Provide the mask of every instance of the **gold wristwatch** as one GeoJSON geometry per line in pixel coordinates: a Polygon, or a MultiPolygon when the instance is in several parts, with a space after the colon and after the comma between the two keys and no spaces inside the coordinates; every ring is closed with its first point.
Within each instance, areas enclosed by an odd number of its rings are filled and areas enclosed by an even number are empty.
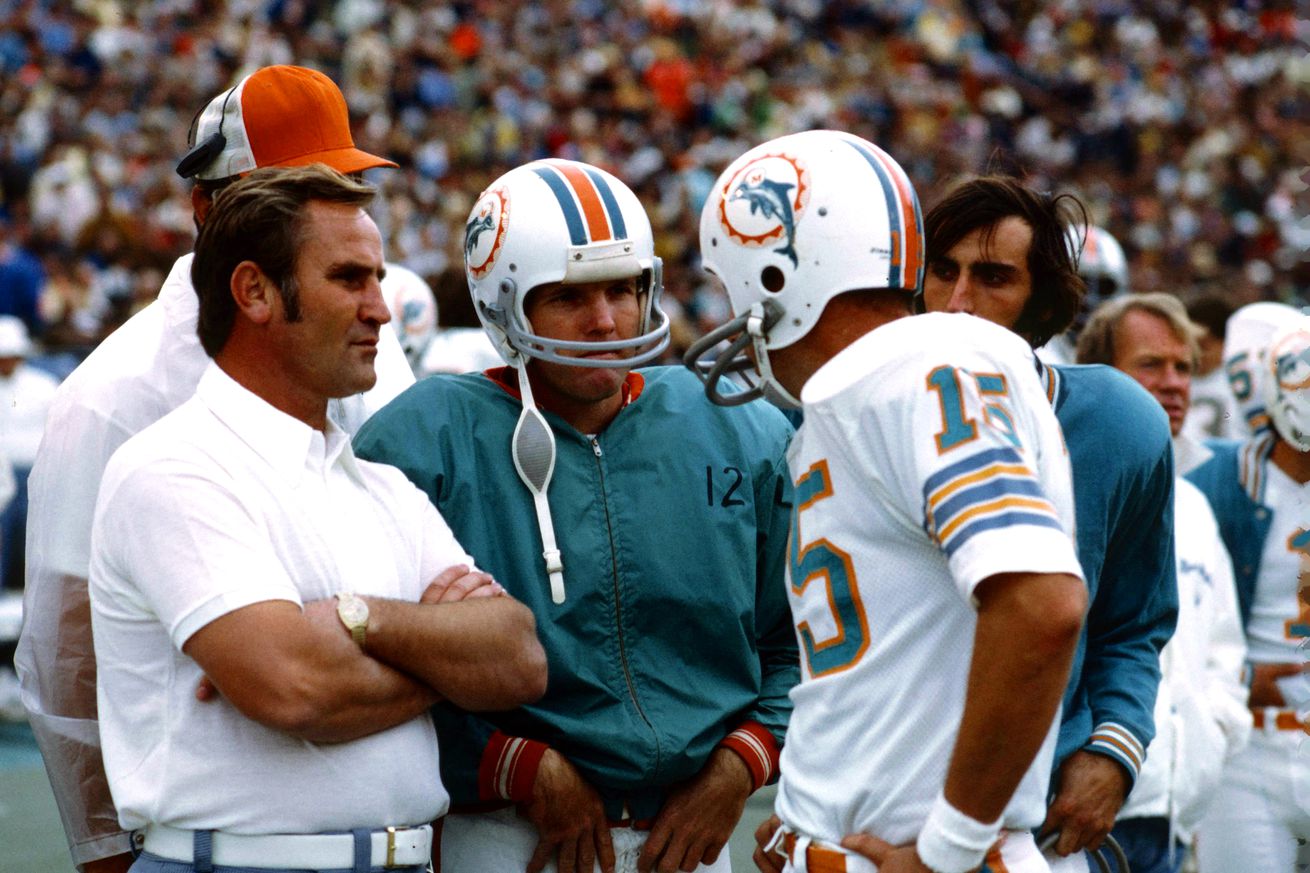
{"type": "Polygon", "coordinates": [[[364,649],[366,632],[369,619],[369,609],[367,604],[364,600],[352,593],[344,592],[336,593],[338,616],[358,646],[364,649]]]}

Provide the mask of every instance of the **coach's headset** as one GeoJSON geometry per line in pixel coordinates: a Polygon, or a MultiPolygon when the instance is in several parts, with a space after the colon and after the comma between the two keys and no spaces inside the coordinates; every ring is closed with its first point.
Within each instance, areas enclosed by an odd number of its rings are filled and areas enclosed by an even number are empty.
{"type": "MultiPolygon", "coordinates": [[[[227,103],[238,86],[234,86],[225,95],[220,112],[219,127],[218,131],[205,138],[203,142],[194,145],[178,163],[176,167],[177,174],[184,179],[189,179],[195,176],[215,160],[223,152],[227,144],[223,129],[227,103]]],[[[209,104],[205,105],[194,116],[189,130],[188,143],[193,143],[200,117],[209,104]]]]}

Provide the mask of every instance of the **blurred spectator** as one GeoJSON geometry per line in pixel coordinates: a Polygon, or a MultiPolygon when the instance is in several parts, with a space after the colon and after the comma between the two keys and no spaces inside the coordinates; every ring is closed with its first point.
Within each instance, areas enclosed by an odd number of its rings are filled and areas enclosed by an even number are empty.
{"type": "Polygon", "coordinates": [[[1198,339],[1199,351],[1196,370],[1191,379],[1191,405],[1182,432],[1197,442],[1212,438],[1239,438],[1247,432],[1224,366],[1223,353],[1227,323],[1236,307],[1219,293],[1210,293],[1193,299],[1187,306],[1187,315],[1202,331],[1198,339]]]}
{"type": "MultiPolygon", "coordinates": [[[[692,242],[705,189],[730,157],[771,136],[806,127],[837,127],[874,139],[901,155],[926,201],[957,174],[1010,170],[1026,175],[1036,188],[1073,190],[1090,206],[1089,219],[1122,242],[1137,292],[1215,284],[1235,306],[1259,300],[1304,301],[1310,279],[1310,182],[1304,175],[1310,119],[1310,57],[1305,53],[1306,21],[1285,2],[1146,4],[1084,0],[1022,4],[952,0],[869,4],[860,0],[645,0],[637,4],[544,0],[538,4],[359,2],[205,4],[197,0],[98,0],[92,3],[0,3],[0,209],[31,226],[30,254],[74,265],[90,254],[98,277],[112,285],[113,270],[165,269],[190,246],[192,227],[170,159],[180,149],[195,106],[226,83],[261,64],[294,63],[318,68],[344,85],[359,147],[392,155],[403,168],[386,179],[375,211],[390,259],[433,281],[461,258],[462,221],[481,188],[511,166],[546,155],[577,158],[621,172],[648,207],[669,283],[681,272],[688,296],[701,280],[692,242]],[[87,228],[130,215],[129,234],[116,245],[87,228]]],[[[113,290],[104,289],[110,305],[76,310],[91,343],[122,317],[113,290]]],[[[686,328],[720,304],[687,307],[686,328]]]]}
{"type": "Polygon", "coordinates": [[[0,316],[15,316],[29,331],[39,331],[41,324],[38,305],[44,274],[42,264],[18,239],[10,222],[0,220],[0,316]]]}
{"type": "Polygon", "coordinates": [[[27,481],[42,435],[47,414],[58,385],[57,379],[25,362],[34,351],[27,329],[21,319],[10,315],[0,315],[0,458],[6,457],[11,466],[14,489],[13,499],[0,515],[0,589],[22,589],[24,568],[24,546],[27,510],[27,481]]]}

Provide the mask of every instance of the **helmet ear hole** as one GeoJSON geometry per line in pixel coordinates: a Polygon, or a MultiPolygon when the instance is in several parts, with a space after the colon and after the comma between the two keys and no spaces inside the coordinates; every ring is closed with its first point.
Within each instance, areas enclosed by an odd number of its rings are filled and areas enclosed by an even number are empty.
{"type": "Polygon", "coordinates": [[[775,294],[780,292],[783,288],[786,281],[783,272],[776,266],[771,265],[766,267],[761,271],[760,280],[763,287],[768,291],[775,294]]]}

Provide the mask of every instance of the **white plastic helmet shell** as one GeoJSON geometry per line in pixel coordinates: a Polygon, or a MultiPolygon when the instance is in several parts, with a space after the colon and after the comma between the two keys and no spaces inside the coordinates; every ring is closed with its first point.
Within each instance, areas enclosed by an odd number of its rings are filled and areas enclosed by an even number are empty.
{"type": "Polygon", "coordinates": [[[391,315],[391,323],[412,369],[418,369],[428,346],[437,333],[438,314],[435,298],[429,285],[414,271],[395,263],[387,263],[385,276],[382,282],[382,292],[391,315]]]}
{"type": "Polygon", "coordinates": [[[1310,452],[1310,316],[1298,315],[1296,319],[1278,330],[1272,337],[1267,351],[1265,389],[1266,406],[1273,427],[1281,438],[1301,452],[1310,452]]]}
{"type": "Polygon", "coordinates": [[[1071,226],[1068,231],[1069,248],[1077,255],[1078,273],[1089,283],[1089,292],[1096,294],[1099,301],[1130,291],[1127,261],[1123,248],[1116,238],[1103,228],[1093,225],[1085,227],[1071,226]],[[1109,282],[1103,290],[1097,291],[1097,287],[1109,282]]]}
{"type": "Polygon", "coordinates": [[[850,133],[816,130],[785,136],[760,145],[738,158],[718,177],[702,211],[699,237],[704,268],[723,282],[735,317],[691,345],[683,361],[705,381],[707,396],[718,405],[736,405],[764,396],[781,406],[797,407],[800,402],[774,377],[768,351],[789,346],[809,334],[831,299],[845,292],[866,289],[892,289],[913,297],[922,285],[925,258],[922,214],[914,188],[898,163],[879,147],[850,133]],[[718,382],[729,373],[742,374],[750,390],[723,393],[718,382]],[[754,355],[744,356],[748,344],[754,355]]]}
{"type": "Polygon", "coordinates": [[[1274,334],[1282,327],[1296,322],[1301,316],[1297,308],[1277,302],[1258,302],[1241,307],[1232,314],[1226,324],[1223,352],[1224,366],[1238,407],[1249,430],[1255,435],[1267,431],[1270,423],[1266,405],[1268,373],[1267,352],[1274,334]]]}
{"type": "Polygon", "coordinates": [[[922,214],[914,188],[898,163],[879,147],[850,133],[816,130],[784,136],[755,147],[734,161],[718,178],[702,210],[700,225],[701,254],[705,268],[723,281],[736,317],[747,313],[754,304],[772,300],[783,316],[767,331],[767,349],[784,348],[805,336],[814,326],[830,298],[857,289],[902,289],[912,295],[921,284],[924,264],[922,214]]]}
{"type": "Polygon", "coordinates": [[[490,339],[505,362],[518,367],[528,357],[582,366],[629,367],[654,359],[667,345],[669,323],[660,306],[662,279],[660,259],[656,258],[649,219],[634,193],[618,179],[597,167],[574,161],[550,159],[525,164],[499,177],[477,198],[466,224],[464,246],[466,275],[477,313],[490,339]],[[532,290],[549,283],[580,283],[637,277],[643,301],[643,312],[637,337],[627,340],[589,342],[552,340],[534,334],[524,312],[524,300],[532,290]],[[623,359],[580,359],[564,355],[570,351],[628,351],[638,353],[623,359]]]}

